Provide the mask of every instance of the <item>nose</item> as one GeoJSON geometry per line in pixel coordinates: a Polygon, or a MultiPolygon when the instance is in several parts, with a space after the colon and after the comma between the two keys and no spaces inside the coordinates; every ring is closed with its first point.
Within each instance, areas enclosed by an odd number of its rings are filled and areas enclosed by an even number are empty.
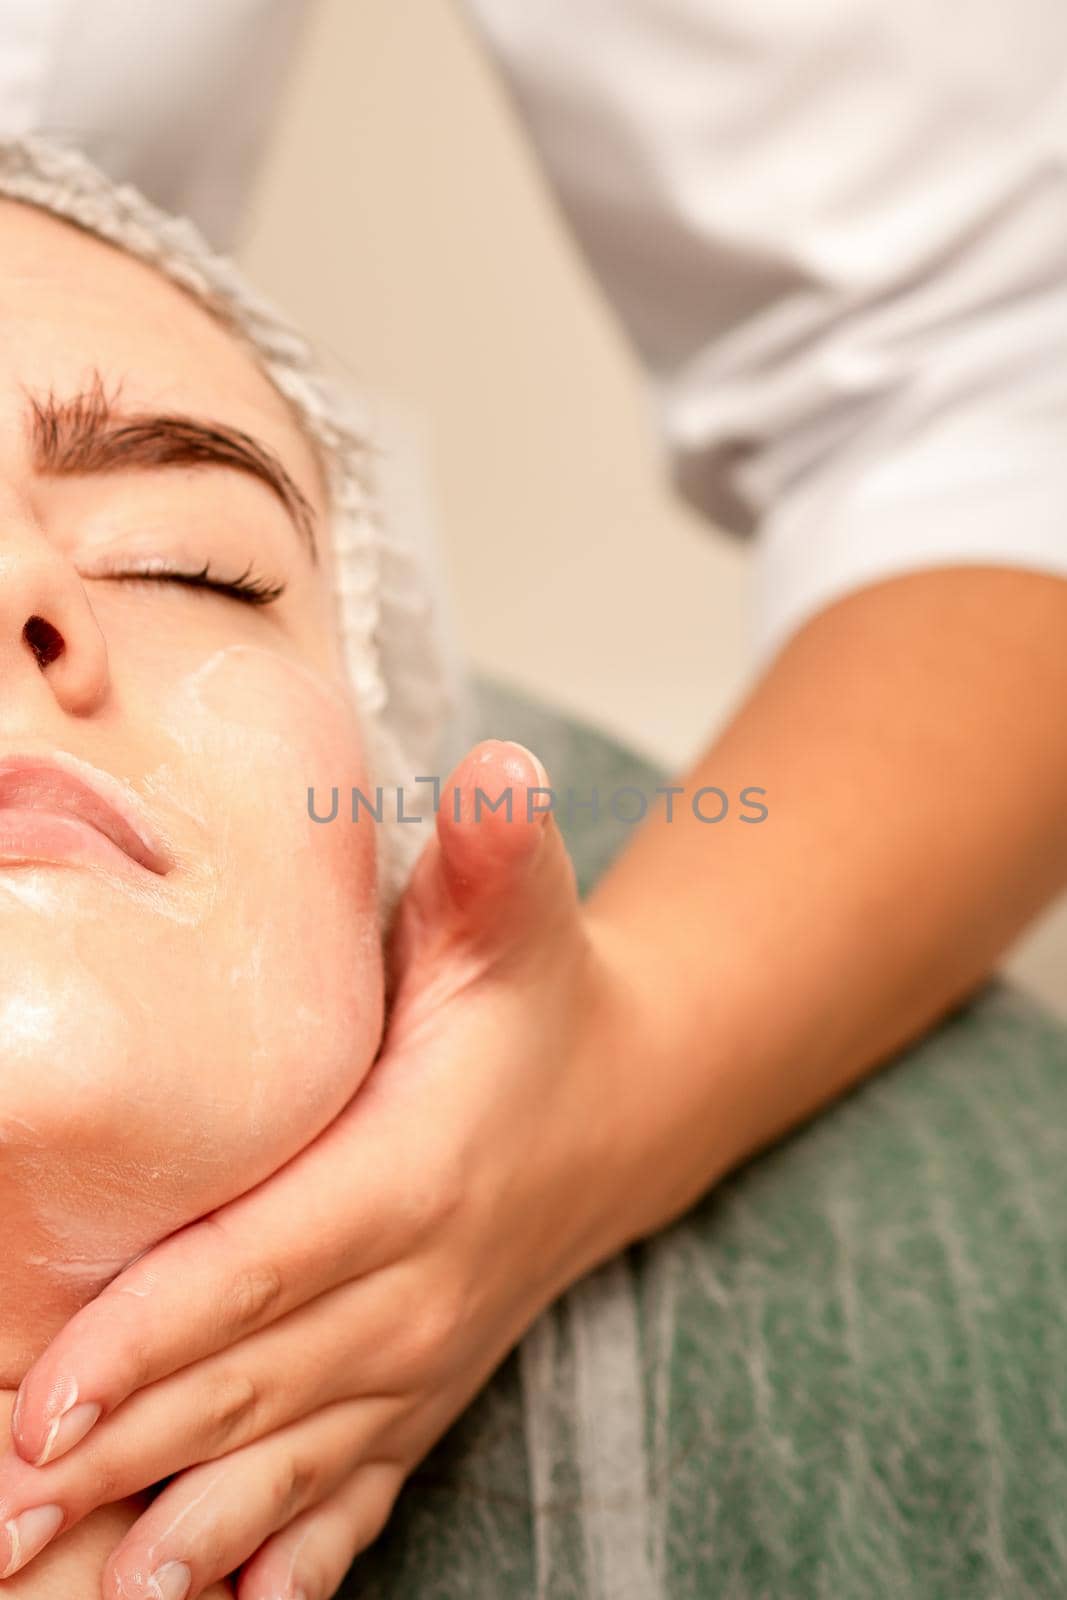
{"type": "Polygon", "coordinates": [[[0,701],[43,683],[64,712],[82,716],[97,708],[108,692],[109,680],[107,646],[79,574],[69,560],[46,539],[29,528],[9,529],[7,538],[0,529],[0,701]]]}

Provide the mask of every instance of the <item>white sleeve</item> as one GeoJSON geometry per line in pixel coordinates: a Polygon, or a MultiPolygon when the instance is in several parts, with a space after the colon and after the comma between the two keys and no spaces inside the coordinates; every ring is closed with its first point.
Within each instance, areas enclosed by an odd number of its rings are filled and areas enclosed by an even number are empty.
{"type": "Polygon", "coordinates": [[[831,599],[891,574],[933,565],[993,562],[1067,575],[1067,7],[1062,0],[974,0],[952,7],[933,0],[579,0],[467,0],[497,50],[575,231],[644,358],[676,477],[686,495],[723,526],[757,535],[757,647],[764,654],[831,599]]]}

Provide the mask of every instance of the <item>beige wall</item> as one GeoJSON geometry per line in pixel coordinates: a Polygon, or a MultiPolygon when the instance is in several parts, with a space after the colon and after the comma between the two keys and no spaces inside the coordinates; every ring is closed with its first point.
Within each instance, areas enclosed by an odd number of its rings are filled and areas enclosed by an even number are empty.
{"type": "MultiPolygon", "coordinates": [[[[664,485],[630,356],[552,209],[497,80],[447,0],[318,0],[280,130],[265,164],[242,256],[258,280],[370,389],[389,398],[419,448],[446,566],[459,638],[474,662],[595,720],[668,763],[694,755],[744,682],[746,554],[673,501],[664,485]]],[[[1065,910],[1025,950],[1015,966],[1067,1015],[1067,915],[1065,910]]]]}

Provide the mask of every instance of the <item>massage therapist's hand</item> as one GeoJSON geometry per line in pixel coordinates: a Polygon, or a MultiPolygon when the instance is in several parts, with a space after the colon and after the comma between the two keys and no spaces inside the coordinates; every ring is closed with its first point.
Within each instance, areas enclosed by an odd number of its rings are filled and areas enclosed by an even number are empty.
{"type": "Polygon", "coordinates": [[[0,1522],[40,1505],[59,1505],[65,1529],[96,1507],[172,1478],[113,1552],[102,1579],[106,1600],[191,1597],[244,1563],[236,1587],[240,1600],[328,1600],[356,1554],[379,1534],[403,1482],[549,1302],[624,1242],[618,1235],[619,1096],[604,1066],[636,1045],[625,992],[578,905],[572,868],[553,818],[527,810],[526,786],[546,782],[523,747],[492,740],[473,749],[443,788],[437,822],[399,911],[392,943],[393,991],[384,1045],[369,1077],[347,1109],[320,1137],[269,1180],[140,1256],[64,1328],[23,1380],[12,1432],[17,1451],[0,1460],[0,1522]],[[493,799],[510,786],[514,808],[472,816],[475,785],[493,799]]]}

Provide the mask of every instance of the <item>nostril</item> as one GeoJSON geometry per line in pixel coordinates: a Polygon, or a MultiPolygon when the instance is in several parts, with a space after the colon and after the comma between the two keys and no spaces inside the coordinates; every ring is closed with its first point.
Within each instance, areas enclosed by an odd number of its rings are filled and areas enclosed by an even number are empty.
{"type": "Polygon", "coordinates": [[[22,635],[33,651],[39,666],[43,669],[56,659],[63,651],[65,647],[63,639],[58,630],[45,619],[39,616],[33,616],[26,622],[22,635]]]}

